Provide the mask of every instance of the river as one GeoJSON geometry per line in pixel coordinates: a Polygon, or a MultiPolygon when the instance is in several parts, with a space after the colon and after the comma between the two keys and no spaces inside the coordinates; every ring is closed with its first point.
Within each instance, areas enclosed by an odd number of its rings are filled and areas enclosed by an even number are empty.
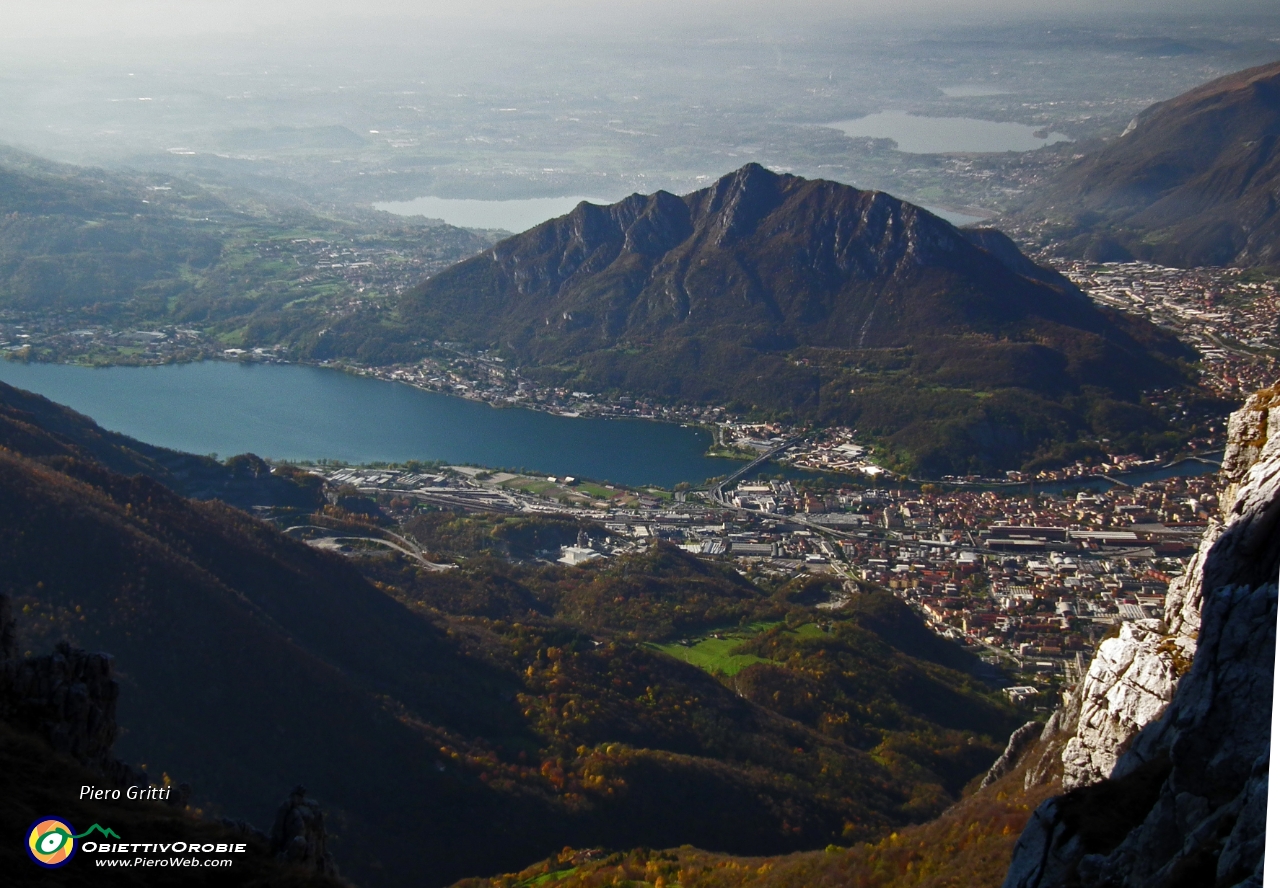
{"type": "Polygon", "coordinates": [[[965,489],[988,490],[1009,494],[1025,494],[1033,492],[1052,494],[1060,494],[1084,490],[1104,491],[1117,486],[1137,487],[1144,483],[1175,477],[1191,477],[1218,472],[1221,467],[1222,451],[1198,456],[1179,459],[1164,465],[1149,466],[1127,472],[1120,472],[1105,476],[1098,475],[1043,482],[948,484],[944,482],[944,486],[965,489]]]}

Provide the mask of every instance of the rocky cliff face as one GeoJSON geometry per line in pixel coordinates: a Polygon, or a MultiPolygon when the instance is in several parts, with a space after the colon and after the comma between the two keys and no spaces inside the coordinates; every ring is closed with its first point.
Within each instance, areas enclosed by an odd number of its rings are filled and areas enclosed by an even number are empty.
{"type": "Polygon", "coordinates": [[[1102,642],[1080,689],[1080,711],[1075,736],[1068,739],[1061,755],[1063,768],[1062,785],[1067,790],[1094,783],[1109,776],[1122,749],[1139,730],[1161,714],[1172,698],[1177,678],[1161,623],[1157,619],[1123,623],[1119,636],[1102,642]]]}
{"type": "Polygon", "coordinates": [[[984,789],[997,782],[1015,769],[1024,757],[1042,737],[1044,725],[1031,720],[1013,732],[1002,754],[990,768],[980,784],[979,789],[984,789]]]}
{"type": "MultiPolygon", "coordinates": [[[[1268,389],[1254,396],[1232,419],[1224,469],[1223,523],[1210,528],[1184,577],[1170,587],[1165,624],[1140,620],[1103,644],[1085,682],[1045,729],[1068,738],[1060,749],[1065,794],[1040,806],[1018,842],[1005,888],[1044,888],[1073,885],[1122,886],[1213,886],[1260,885],[1263,859],[1280,544],[1280,437],[1274,434],[1271,412],[1278,391],[1268,389]]],[[[1037,780],[1053,772],[1047,763],[1038,763],[1037,780]]]]}
{"type": "MultiPolygon", "coordinates": [[[[1085,677],[1045,726],[1038,760],[1027,770],[1027,789],[1060,776],[1063,789],[1068,791],[1109,778],[1123,752],[1142,729],[1160,717],[1173,698],[1179,679],[1188,671],[1195,655],[1200,624],[1205,561],[1222,531],[1222,522],[1214,519],[1206,529],[1197,554],[1189,562],[1187,571],[1171,583],[1166,599],[1164,620],[1125,621],[1116,636],[1102,641],[1085,677]]],[[[1254,410],[1254,423],[1237,422],[1237,433],[1231,440],[1241,442],[1228,450],[1228,465],[1223,471],[1231,498],[1233,471],[1242,476],[1252,459],[1243,451],[1256,436],[1258,413],[1254,410]]],[[[1266,424],[1265,410],[1260,420],[1266,424]]]]}
{"type": "Polygon", "coordinates": [[[1061,753],[1063,790],[1069,790],[1099,782],[1111,775],[1121,754],[1144,727],[1159,718],[1172,699],[1179,680],[1190,667],[1197,647],[1205,560],[1223,529],[1217,520],[1207,528],[1198,551],[1183,574],[1172,582],[1166,600],[1164,620],[1141,620],[1123,623],[1118,636],[1102,642],[1072,702],[1072,719],[1064,728],[1074,724],[1074,735],[1067,738],[1061,753]]]}

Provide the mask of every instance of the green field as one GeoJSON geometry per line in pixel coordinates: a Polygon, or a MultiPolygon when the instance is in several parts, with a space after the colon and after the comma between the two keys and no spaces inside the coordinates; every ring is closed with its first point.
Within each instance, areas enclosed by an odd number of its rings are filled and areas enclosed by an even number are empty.
{"type": "Polygon", "coordinates": [[[688,646],[678,643],[651,646],[673,657],[712,673],[721,673],[732,676],[753,663],[768,662],[763,658],[753,655],[734,654],[733,651],[745,640],[745,636],[725,636],[721,638],[707,638],[688,646]]]}
{"type": "MultiPolygon", "coordinates": [[[[764,658],[751,654],[733,653],[744,641],[779,624],[773,623],[756,623],[729,631],[716,632],[704,637],[666,644],[652,644],[648,646],[711,673],[720,673],[731,676],[756,663],[769,662],[764,658]]],[[[801,636],[822,634],[823,630],[815,624],[808,623],[787,631],[801,636]]]]}

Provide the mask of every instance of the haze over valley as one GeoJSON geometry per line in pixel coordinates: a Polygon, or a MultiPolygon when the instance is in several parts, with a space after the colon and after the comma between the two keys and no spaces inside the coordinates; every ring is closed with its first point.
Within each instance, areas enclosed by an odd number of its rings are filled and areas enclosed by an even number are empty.
{"type": "MultiPolygon", "coordinates": [[[[614,201],[633,192],[688,192],[751,160],[780,171],[884,190],[919,203],[995,211],[1063,156],[947,158],[899,154],[882,137],[842,135],[842,122],[885,113],[1015,124],[1079,142],[1116,135],[1145,107],[1220,75],[1275,58],[1274,24],[1264,17],[1062,13],[1059,18],[894,19],[857,13],[782,16],[756,7],[713,11],[695,6],[682,16],[667,8],[617,24],[590,15],[569,26],[562,19],[465,22],[424,9],[420,16],[342,18],[336,31],[324,14],[274,21],[244,38],[256,17],[204,23],[207,32],[193,36],[161,16],[139,14],[108,44],[74,28],[13,39],[0,90],[6,108],[0,140],[62,161],[133,166],[325,205],[436,198],[504,199],[585,195],[614,201]]],[[[973,146],[941,136],[928,145],[964,152],[973,146]]],[[[1042,139],[984,145],[1024,151],[1042,139]]]]}

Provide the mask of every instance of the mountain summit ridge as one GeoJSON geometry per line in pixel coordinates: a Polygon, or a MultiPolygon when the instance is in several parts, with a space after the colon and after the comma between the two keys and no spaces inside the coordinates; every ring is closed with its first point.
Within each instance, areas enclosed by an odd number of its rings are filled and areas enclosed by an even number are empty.
{"type": "MultiPolygon", "coordinates": [[[[488,260],[507,277],[509,301],[491,306],[512,314],[536,300],[541,307],[562,309],[560,319],[546,317],[543,324],[573,331],[584,328],[580,319],[563,317],[563,309],[589,311],[600,321],[598,337],[605,341],[622,332],[621,321],[662,329],[695,313],[741,311],[739,323],[771,322],[791,329],[826,320],[847,322],[826,332],[806,331],[813,344],[858,347],[898,344],[902,333],[871,299],[854,306],[825,290],[908,275],[920,269],[945,268],[1002,279],[1020,272],[934,214],[881,192],[772,172],[754,162],[683,198],[666,192],[631,196],[606,207],[583,202],[570,213],[503,242],[419,287],[409,299],[422,304],[441,290],[437,281],[476,270],[488,260]],[[727,253],[720,280],[705,279],[711,252],[727,253]],[[630,296],[612,292],[605,306],[599,305],[601,276],[630,296]],[[768,246],[784,247],[786,256],[770,256],[768,246]],[[737,251],[754,248],[754,258],[737,251]]],[[[1041,298],[1033,308],[1100,330],[1104,323],[1077,291],[1063,280],[1058,293],[1078,297],[1056,305],[1050,294],[1029,290],[1041,298]]],[[[983,319],[970,306],[952,306],[952,320],[977,326],[983,319]]],[[[1028,308],[1007,297],[992,306],[1013,317],[1028,308]]]]}
{"type": "MultiPolygon", "coordinates": [[[[1029,403],[1037,399],[1116,397],[1135,404],[1144,389],[1177,385],[1183,377],[1170,360],[1191,355],[1151,325],[1098,308],[1061,275],[1032,263],[1005,235],[991,229],[963,231],[929,212],[885,193],[772,172],[753,162],[688,195],[635,194],[607,207],[586,203],[432,277],[400,298],[396,311],[401,337],[497,349],[539,382],[592,391],[728,405],[735,410],[860,427],[936,468],[1014,467],[1043,445],[1090,426],[1079,408],[1029,403]],[[947,446],[936,446],[936,423],[955,425],[947,446]],[[1002,442],[987,432],[996,425],[1016,429],[1002,442]]],[[[1092,428],[1093,433],[1115,438],[1124,431],[1092,428]]]]}

